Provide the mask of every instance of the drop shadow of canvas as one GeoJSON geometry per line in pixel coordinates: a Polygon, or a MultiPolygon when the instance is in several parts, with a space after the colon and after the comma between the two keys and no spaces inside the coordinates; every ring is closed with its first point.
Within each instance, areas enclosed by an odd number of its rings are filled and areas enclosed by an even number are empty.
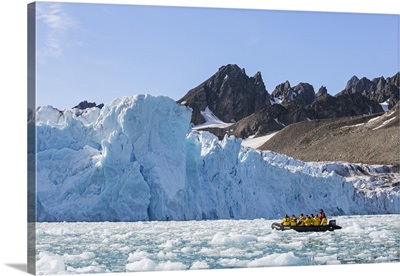
{"type": "Polygon", "coordinates": [[[25,263],[6,263],[8,264],[4,264],[10,267],[23,272],[27,272],[27,264],[25,263]]]}

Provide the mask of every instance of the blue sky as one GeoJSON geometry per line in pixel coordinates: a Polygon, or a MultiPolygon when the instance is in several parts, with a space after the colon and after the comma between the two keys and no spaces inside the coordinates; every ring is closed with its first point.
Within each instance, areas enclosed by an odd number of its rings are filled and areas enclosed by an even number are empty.
{"type": "Polygon", "coordinates": [[[399,69],[399,15],[390,15],[343,13],[252,10],[168,7],[126,5],[37,2],[37,105],[51,105],[58,108],[69,108],[84,100],[106,104],[116,97],[146,93],[154,95],[166,95],[177,100],[217,71],[222,65],[235,64],[245,69],[250,77],[260,70],[269,93],[279,84],[288,80],[294,86],[301,82],[311,83],[317,92],[321,85],[325,85],[331,95],[341,91],[352,76],[372,78],[382,76],[386,77],[393,76],[399,69]]]}

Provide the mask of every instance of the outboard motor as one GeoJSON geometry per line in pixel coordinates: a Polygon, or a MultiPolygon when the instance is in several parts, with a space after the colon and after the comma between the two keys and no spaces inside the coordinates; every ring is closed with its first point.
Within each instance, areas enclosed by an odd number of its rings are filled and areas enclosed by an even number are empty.
{"type": "Polygon", "coordinates": [[[330,220],[329,223],[330,226],[336,226],[336,220],[330,220]]]}

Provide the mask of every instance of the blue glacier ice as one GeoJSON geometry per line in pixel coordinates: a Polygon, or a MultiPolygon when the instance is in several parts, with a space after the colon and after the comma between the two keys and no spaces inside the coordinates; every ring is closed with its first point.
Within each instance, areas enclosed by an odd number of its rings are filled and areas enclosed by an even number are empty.
{"type": "MultiPolygon", "coordinates": [[[[190,125],[191,111],[188,107],[177,104],[171,99],[163,96],[137,95],[115,100],[101,108],[59,110],[50,106],[39,107],[36,112],[37,150],[36,194],[37,198],[37,221],[124,221],[276,218],[286,214],[313,213],[322,208],[332,215],[399,213],[400,192],[397,186],[383,185],[381,180],[352,173],[355,165],[346,163],[306,163],[269,151],[259,151],[243,147],[240,139],[227,136],[221,141],[208,132],[192,130],[190,125]]],[[[370,166],[369,170],[382,170],[379,166],[370,166]]]]}

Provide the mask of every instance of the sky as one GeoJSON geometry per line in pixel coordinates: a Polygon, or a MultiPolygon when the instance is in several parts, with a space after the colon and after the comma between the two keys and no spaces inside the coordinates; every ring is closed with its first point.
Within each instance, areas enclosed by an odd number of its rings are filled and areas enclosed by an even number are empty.
{"type": "Polygon", "coordinates": [[[323,85],[327,87],[329,93],[333,95],[341,91],[352,76],[372,78],[383,76],[390,77],[399,71],[399,15],[331,12],[278,11],[249,9],[180,7],[46,2],[38,2],[36,13],[36,53],[37,105],[51,105],[60,109],[70,108],[85,100],[98,103],[108,103],[116,97],[140,94],[165,95],[177,100],[184,96],[187,92],[209,78],[223,65],[236,64],[252,76],[260,71],[269,94],[279,84],[287,80],[294,86],[301,82],[311,83],[316,91],[323,85]]]}
{"type": "MultiPolygon", "coordinates": [[[[3,1],[0,19],[0,26],[2,38],[0,49],[2,76],[0,84],[3,104],[0,110],[0,123],[2,127],[2,134],[0,138],[4,163],[2,169],[1,179],[0,208],[4,210],[13,210],[2,212],[2,220],[7,222],[5,227],[0,227],[0,242],[3,248],[0,252],[0,269],[1,275],[26,275],[26,212],[27,208],[26,193],[27,166],[26,161],[27,144],[26,139],[26,104],[27,100],[26,53],[27,38],[26,33],[26,5],[33,0],[20,0],[18,1],[3,1]]],[[[391,0],[282,0],[278,1],[273,0],[156,0],[116,0],[112,2],[128,3],[177,5],[214,6],[262,7],[269,9],[326,10],[382,13],[386,14],[393,13],[400,14],[400,6],[398,2],[391,0]]],[[[61,6],[68,18],[74,19],[75,25],[73,29],[71,24],[65,31],[53,33],[62,50],[62,56],[47,58],[47,68],[38,64],[38,73],[45,74],[54,70],[60,71],[64,70],[60,63],[60,59],[71,59],[71,52],[77,51],[77,43],[70,47],[66,42],[73,34],[77,35],[79,30],[88,30],[76,15],[61,6]]],[[[44,99],[40,90],[40,99],[42,103],[61,107],[65,106],[69,107],[84,98],[89,98],[96,102],[106,101],[113,96],[110,92],[102,94],[98,91],[100,86],[93,89],[64,94],[64,91],[76,91],[65,86],[47,89],[54,92],[55,98],[44,99]],[[91,90],[97,92],[90,95],[91,90]]],[[[344,275],[358,273],[366,275],[389,274],[400,269],[400,262],[395,263],[335,266],[330,266],[328,270],[324,271],[327,275],[344,275]]],[[[246,64],[238,64],[245,68],[248,74],[252,74],[256,71],[262,71],[269,92],[275,83],[272,79],[272,73],[278,72],[271,69],[269,64],[259,62],[254,70],[246,64]]],[[[206,271],[182,271],[181,275],[243,275],[243,270],[208,270],[206,271]]],[[[290,267],[251,268],[252,275],[293,273],[290,267]]],[[[132,86],[122,88],[119,95],[114,90],[114,96],[119,96],[128,94],[140,89],[132,86]]],[[[379,33],[368,33],[371,42],[378,42],[387,34],[379,33]]],[[[199,79],[207,78],[220,67],[220,63],[214,68],[208,68],[199,79]]],[[[309,275],[309,267],[295,267],[297,275],[309,275]]],[[[81,33],[81,42],[85,42],[89,45],[89,36],[81,33]]],[[[152,272],[126,273],[126,275],[148,275],[152,272]]],[[[84,2],[111,2],[111,0],[84,0],[84,2]]],[[[165,275],[176,275],[176,271],[161,273],[165,275]]],[[[47,37],[51,38],[51,29],[46,29],[47,37]]],[[[49,84],[40,83],[41,90],[49,84]]],[[[343,78],[345,83],[348,78],[346,73],[343,78]]],[[[119,273],[109,273],[108,275],[122,275],[119,273]]],[[[197,79],[195,84],[187,84],[191,87],[197,85],[197,79]]],[[[193,71],[195,66],[190,66],[193,71]]],[[[94,82],[89,85],[94,87],[94,82]]],[[[385,74],[379,70],[379,74],[385,74]]],[[[342,72],[339,70],[336,75],[342,72]]]]}

